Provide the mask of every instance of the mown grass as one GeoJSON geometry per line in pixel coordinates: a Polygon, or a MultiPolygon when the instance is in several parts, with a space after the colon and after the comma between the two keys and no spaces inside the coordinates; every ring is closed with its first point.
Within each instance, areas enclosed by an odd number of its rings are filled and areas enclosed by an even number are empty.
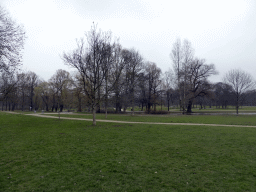
{"type": "MultiPolygon", "coordinates": [[[[234,106],[227,106],[227,108],[223,108],[220,106],[206,106],[201,109],[200,106],[201,105],[195,105],[193,109],[192,107],[192,111],[200,112],[201,111],[229,111],[231,110],[235,112],[236,111],[236,107],[234,106]]],[[[239,111],[256,111],[256,107],[254,106],[240,106],[239,109],[239,111]]],[[[157,105],[156,108],[157,111],[167,111],[169,107],[157,105]]],[[[170,106],[169,109],[171,111],[180,111],[180,108],[176,106],[170,106]]],[[[139,107],[135,107],[135,111],[141,111],[141,108],[139,107]]],[[[131,111],[131,107],[130,107],[126,109],[128,110],[126,111],[131,111]]],[[[145,107],[144,110],[145,112],[145,107]]],[[[153,108],[152,109],[153,111],[153,108]]]]}
{"type": "MultiPolygon", "coordinates": [[[[192,123],[211,124],[215,124],[236,125],[256,125],[256,115],[238,115],[240,116],[232,115],[133,115],[135,116],[130,115],[112,114],[108,114],[107,119],[108,120],[128,121],[137,122],[152,122],[173,123],[192,123]]],[[[90,114],[82,114],[76,113],[74,114],[60,114],[60,117],[68,117],[79,118],[92,119],[92,115],[90,114]]],[[[105,119],[105,115],[103,114],[97,114],[95,119],[105,119]]],[[[54,116],[59,116],[55,114],[53,114],[51,115],[54,116]]]]}
{"type": "Polygon", "coordinates": [[[95,127],[91,126],[91,122],[51,119],[11,114],[0,113],[0,191],[253,191],[256,187],[256,128],[251,128],[179,126],[155,125],[100,123],[95,127]]]}

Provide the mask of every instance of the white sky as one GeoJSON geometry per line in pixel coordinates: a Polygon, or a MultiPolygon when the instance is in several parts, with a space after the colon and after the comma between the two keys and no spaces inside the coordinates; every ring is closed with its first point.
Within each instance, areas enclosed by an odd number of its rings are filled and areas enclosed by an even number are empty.
{"type": "Polygon", "coordinates": [[[118,37],[123,47],[128,48],[134,47],[141,53],[146,60],[154,62],[165,72],[168,68],[172,68],[172,62],[169,55],[173,44],[177,37],[182,39],[186,38],[190,41],[195,50],[195,56],[206,59],[207,63],[214,63],[220,74],[210,79],[215,82],[222,81],[223,76],[228,70],[236,68],[245,70],[254,76],[256,69],[256,0],[162,0],[66,0],[1,0],[1,5],[9,11],[13,19],[24,25],[27,37],[25,45],[23,60],[23,69],[33,71],[45,80],[47,80],[55,73],[57,69],[64,69],[70,71],[74,70],[64,65],[60,57],[64,51],[70,51],[74,49],[76,44],[75,42],[76,38],[83,37],[85,32],[89,31],[93,22],[97,23],[99,28],[105,31],[111,30],[114,37],[118,37]]]}

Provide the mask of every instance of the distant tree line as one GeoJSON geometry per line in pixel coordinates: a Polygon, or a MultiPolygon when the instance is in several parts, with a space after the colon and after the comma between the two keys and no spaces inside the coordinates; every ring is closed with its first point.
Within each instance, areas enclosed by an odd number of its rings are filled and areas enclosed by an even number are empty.
{"type": "Polygon", "coordinates": [[[228,72],[222,82],[213,84],[209,82],[208,78],[212,75],[217,74],[214,64],[207,64],[205,59],[201,59],[194,56],[194,49],[189,41],[177,39],[172,48],[170,55],[173,65],[174,70],[170,69],[163,73],[156,63],[145,60],[136,48],[127,49],[122,47],[118,40],[112,40],[112,36],[111,32],[104,32],[98,29],[96,25],[92,26],[90,31],[85,34],[85,38],[77,39],[77,48],[62,55],[62,59],[65,65],[73,67],[76,71],[72,73],[61,69],[57,70],[55,74],[47,81],[41,79],[38,75],[33,72],[21,72],[17,70],[21,60],[20,54],[25,36],[22,27],[18,26],[12,21],[6,22],[4,18],[9,18],[5,12],[1,12],[0,17],[0,66],[0,104],[1,110],[39,110],[60,112],[64,110],[73,111],[87,111],[92,112],[94,117],[93,124],[96,124],[95,114],[103,111],[107,117],[107,112],[118,113],[126,112],[129,109],[133,115],[136,107],[147,113],[158,113],[157,106],[161,106],[161,113],[167,112],[162,110],[163,105],[167,107],[167,111],[174,107],[179,107],[183,113],[191,113],[193,108],[205,108],[206,106],[220,108],[226,108],[231,105],[237,106],[237,114],[239,106],[256,104],[254,85],[254,81],[250,75],[240,70],[232,70],[228,72]]]}

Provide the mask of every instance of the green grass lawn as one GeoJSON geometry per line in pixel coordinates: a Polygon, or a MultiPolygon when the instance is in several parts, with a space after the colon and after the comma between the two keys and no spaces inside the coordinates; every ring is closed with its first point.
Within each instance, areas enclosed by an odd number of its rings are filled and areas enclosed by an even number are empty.
{"type": "Polygon", "coordinates": [[[179,126],[130,124],[98,123],[96,127],[91,126],[91,122],[81,121],[51,119],[12,114],[0,113],[0,191],[254,191],[256,187],[256,129],[252,128],[179,126]]]}
{"type": "MultiPolygon", "coordinates": [[[[216,106],[206,106],[205,110],[204,107],[201,109],[200,110],[200,105],[195,105],[193,109],[192,107],[192,111],[197,112],[202,112],[207,111],[211,112],[218,111],[223,112],[232,110],[232,111],[236,112],[236,107],[234,106],[227,106],[227,108],[226,109],[218,106],[216,109],[216,106]]],[[[243,112],[244,111],[256,111],[256,107],[254,106],[240,106],[239,109],[239,111],[243,112]]],[[[163,105],[162,107],[159,105],[157,105],[156,108],[157,111],[161,111],[161,108],[163,111],[167,111],[168,109],[168,107],[163,105]]],[[[180,108],[176,106],[170,106],[169,110],[172,112],[173,111],[180,111],[180,108]]],[[[139,107],[135,107],[135,111],[141,111],[141,108],[139,107]]],[[[131,111],[131,107],[129,107],[128,106],[127,111],[131,111]]],[[[153,110],[154,110],[154,108],[150,109],[153,110]]],[[[145,112],[145,107],[144,110],[145,112]]]]}
{"type": "MultiPolygon", "coordinates": [[[[128,115],[122,114],[116,115],[118,114],[108,114],[107,120],[112,120],[126,121],[143,122],[152,122],[173,123],[192,123],[213,124],[217,124],[238,125],[256,125],[256,115],[238,115],[240,116],[232,115],[137,115],[133,116],[129,114],[128,115]]],[[[92,119],[92,115],[90,114],[83,114],[75,113],[73,114],[60,114],[60,117],[70,117],[79,118],[92,119]]],[[[105,115],[103,114],[97,114],[95,119],[105,119],[105,115]]],[[[54,114],[51,116],[59,116],[54,114]]]]}

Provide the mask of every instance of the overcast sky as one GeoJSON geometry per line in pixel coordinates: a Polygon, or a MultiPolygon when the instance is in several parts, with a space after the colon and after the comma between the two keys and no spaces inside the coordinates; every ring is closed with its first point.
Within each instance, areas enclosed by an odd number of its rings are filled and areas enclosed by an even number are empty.
{"type": "Polygon", "coordinates": [[[254,75],[256,71],[256,0],[158,0],[1,0],[1,5],[10,12],[11,16],[19,23],[24,25],[27,38],[25,44],[22,69],[29,71],[33,71],[46,81],[55,73],[57,69],[64,69],[70,71],[74,70],[64,65],[60,57],[64,51],[70,51],[75,48],[77,38],[83,37],[85,32],[89,31],[93,22],[97,23],[99,28],[105,31],[111,30],[114,37],[118,37],[123,47],[128,48],[134,47],[142,54],[145,60],[154,62],[165,72],[168,68],[172,68],[172,62],[170,58],[170,54],[173,44],[177,38],[188,39],[195,50],[195,56],[206,59],[207,63],[213,63],[220,74],[210,79],[214,82],[222,81],[222,77],[228,70],[238,68],[250,73],[254,75]]]}

